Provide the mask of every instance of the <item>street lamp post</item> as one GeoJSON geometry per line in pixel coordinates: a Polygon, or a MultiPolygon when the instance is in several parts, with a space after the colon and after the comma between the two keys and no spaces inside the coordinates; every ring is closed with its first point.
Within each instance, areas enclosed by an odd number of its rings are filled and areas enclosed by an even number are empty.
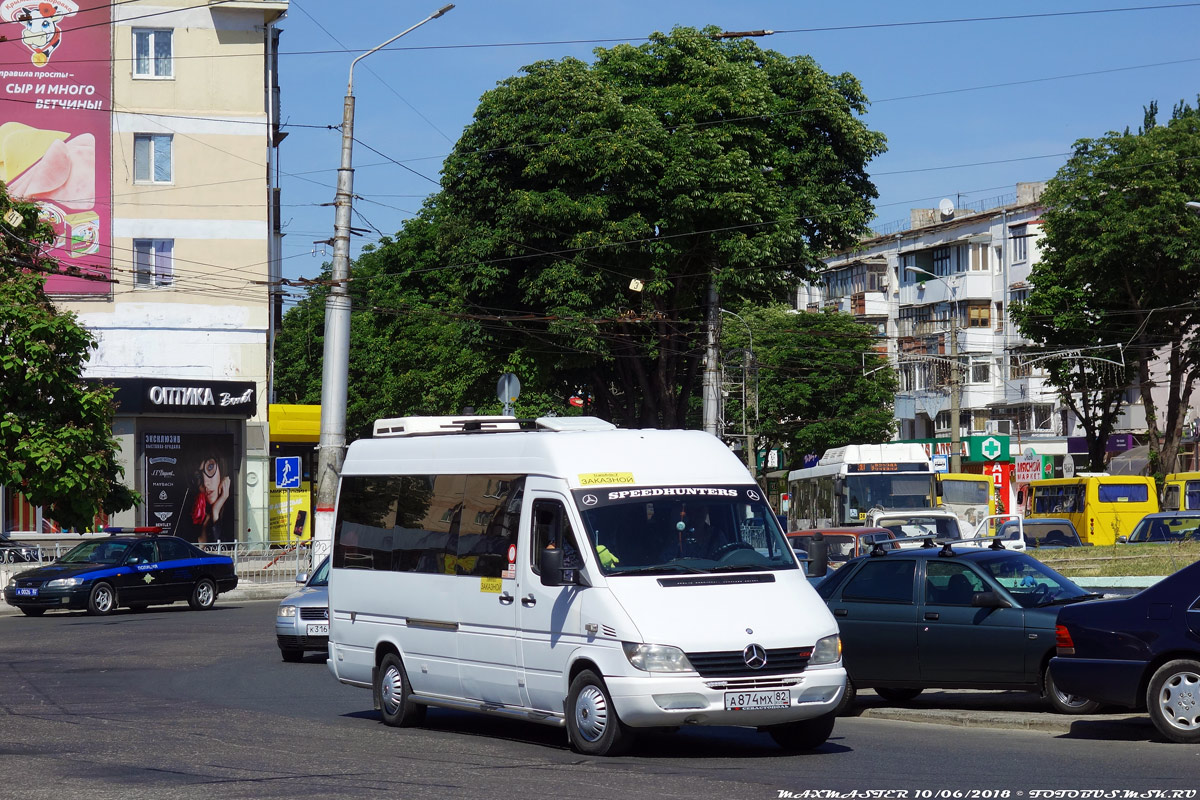
{"type": "Polygon", "coordinates": [[[334,506],[341,467],[344,459],[351,305],[348,292],[350,231],[352,214],[353,178],[352,158],[355,99],[353,95],[353,70],[358,62],[426,23],[443,15],[455,7],[450,4],[353,60],[349,70],[347,93],[344,99],[340,162],[335,201],[335,228],[330,290],[326,302],[323,359],[320,430],[317,476],[317,492],[314,517],[313,556],[314,564],[331,550],[334,524],[334,506]]]}
{"type": "Polygon", "coordinates": [[[907,266],[908,271],[925,275],[935,280],[943,280],[952,293],[952,318],[949,332],[950,342],[951,377],[950,386],[950,417],[951,451],[950,472],[961,473],[960,395],[961,377],[961,367],[958,356],[958,336],[959,330],[957,288],[945,280],[945,276],[940,276],[920,268],[907,266]]]}

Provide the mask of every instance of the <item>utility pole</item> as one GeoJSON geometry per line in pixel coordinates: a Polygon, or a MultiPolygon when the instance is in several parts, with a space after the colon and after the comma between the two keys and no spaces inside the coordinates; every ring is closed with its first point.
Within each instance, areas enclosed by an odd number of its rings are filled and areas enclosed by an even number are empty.
{"type": "Polygon", "coordinates": [[[961,368],[958,350],[959,320],[959,304],[956,286],[952,285],[946,276],[940,276],[921,268],[907,265],[907,271],[921,274],[930,279],[943,281],[947,288],[951,293],[951,304],[952,316],[947,334],[950,338],[949,353],[951,364],[951,374],[949,390],[950,398],[950,445],[951,449],[950,472],[960,474],[962,465],[961,452],[960,409],[961,368]]]}
{"type": "Polygon", "coordinates": [[[721,406],[718,344],[719,338],[720,312],[715,281],[715,277],[710,276],[710,282],[708,290],[706,316],[706,334],[705,365],[702,388],[702,406],[704,430],[715,436],[720,436],[719,423],[721,406]]]}
{"type": "Polygon", "coordinates": [[[429,21],[438,18],[455,7],[451,4],[443,7],[425,19],[354,59],[350,66],[347,91],[344,101],[340,159],[335,200],[335,228],[330,291],[326,301],[323,360],[320,432],[312,556],[314,565],[331,552],[334,527],[334,509],[340,473],[344,460],[351,302],[348,292],[349,272],[349,245],[352,214],[353,182],[352,154],[355,101],[353,94],[353,70],[356,63],[429,21]]]}

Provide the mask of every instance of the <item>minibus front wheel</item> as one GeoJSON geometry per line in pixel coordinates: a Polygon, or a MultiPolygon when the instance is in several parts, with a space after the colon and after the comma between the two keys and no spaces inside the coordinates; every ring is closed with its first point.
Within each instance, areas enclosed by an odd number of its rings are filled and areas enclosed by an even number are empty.
{"type": "Polygon", "coordinates": [[[602,679],[589,669],[578,674],[572,682],[568,694],[566,712],[568,733],[572,746],[580,753],[598,756],[614,756],[624,754],[632,744],[633,735],[630,729],[619,719],[609,691],[602,679]]]}
{"type": "Polygon", "coordinates": [[[789,752],[796,752],[814,749],[824,744],[832,733],[837,715],[837,709],[815,718],[764,728],[780,747],[789,752]]]}
{"type": "Polygon", "coordinates": [[[408,727],[419,725],[425,718],[426,706],[411,701],[411,687],[403,663],[397,654],[389,652],[383,658],[375,674],[375,698],[385,724],[396,727],[408,727]]]}

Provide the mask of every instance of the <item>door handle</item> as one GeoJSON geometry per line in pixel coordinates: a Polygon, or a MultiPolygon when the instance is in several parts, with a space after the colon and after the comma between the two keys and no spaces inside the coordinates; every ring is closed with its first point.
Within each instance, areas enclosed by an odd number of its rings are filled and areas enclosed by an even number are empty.
{"type": "Polygon", "coordinates": [[[937,620],[941,617],[938,612],[928,611],[924,613],[924,620],[937,620]]]}
{"type": "Polygon", "coordinates": [[[838,608],[834,610],[834,616],[840,617],[844,617],[848,615],[847,609],[843,608],[838,608]]]}
{"type": "Polygon", "coordinates": [[[506,591],[505,591],[498,596],[499,603],[507,605],[513,603],[514,597],[506,591]]]}
{"type": "Polygon", "coordinates": [[[532,607],[536,605],[536,599],[532,593],[520,599],[523,606],[528,607],[532,607]]]}

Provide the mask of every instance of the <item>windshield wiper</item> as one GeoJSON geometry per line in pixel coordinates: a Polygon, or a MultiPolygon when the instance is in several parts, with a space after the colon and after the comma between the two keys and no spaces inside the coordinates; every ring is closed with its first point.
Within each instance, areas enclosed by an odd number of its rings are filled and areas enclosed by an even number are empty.
{"type": "Polygon", "coordinates": [[[747,571],[769,571],[774,569],[775,567],[767,565],[755,565],[741,564],[733,565],[731,564],[713,567],[707,572],[714,572],[747,571]]]}
{"type": "Polygon", "coordinates": [[[705,574],[707,571],[680,564],[662,564],[617,571],[609,574],[613,576],[657,574],[676,572],[680,572],[696,574],[705,574]]]}
{"type": "Polygon", "coordinates": [[[1042,607],[1054,605],[1062,605],[1102,598],[1105,595],[1098,593],[1087,593],[1087,594],[1070,597],[1058,598],[1041,604],[1037,607],[1042,607]]]}

